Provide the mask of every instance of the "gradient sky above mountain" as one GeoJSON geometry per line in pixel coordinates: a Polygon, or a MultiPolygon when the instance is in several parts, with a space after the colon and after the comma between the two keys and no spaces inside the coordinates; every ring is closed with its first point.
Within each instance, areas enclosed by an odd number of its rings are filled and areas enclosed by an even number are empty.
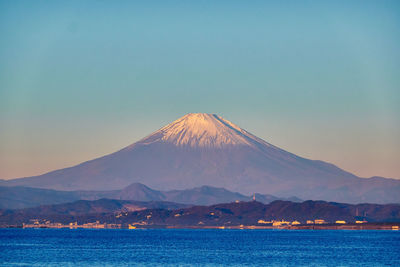
{"type": "Polygon", "coordinates": [[[378,175],[400,179],[400,3],[396,1],[335,1],[331,3],[312,1],[273,2],[255,1],[148,1],[139,2],[125,1],[52,1],[0,1],[0,178],[13,178],[38,174],[79,163],[114,151],[134,142],[189,112],[216,113],[272,144],[304,157],[328,161],[363,177],[378,175]]]}

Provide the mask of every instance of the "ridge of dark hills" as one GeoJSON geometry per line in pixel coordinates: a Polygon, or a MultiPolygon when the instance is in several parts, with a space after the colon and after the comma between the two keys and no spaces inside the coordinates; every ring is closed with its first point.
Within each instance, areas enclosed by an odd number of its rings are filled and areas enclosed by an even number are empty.
{"type": "Polygon", "coordinates": [[[279,200],[266,204],[257,201],[228,203],[206,206],[178,207],[181,204],[160,202],[138,202],[104,199],[95,201],[78,201],[72,203],[18,210],[2,211],[0,215],[0,225],[15,225],[29,222],[32,219],[49,220],[53,222],[67,223],[72,222],[85,223],[97,221],[103,223],[136,224],[145,225],[149,227],[156,226],[224,226],[247,225],[257,225],[259,220],[269,221],[274,220],[300,221],[304,223],[308,220],[322,219],[328,222],[334,222],[338,220],[344,220],[351,223],[357,220],[366,220],[370,222],[400,222],[400,204],[357,204],[357,205],[341,203],[320,201],[306,201],[299,203],[279,200]]]}
{"type": "Polygon", "coordinates": [[[92,214],[104,214],[119,212],[131,212],[146,209],[167,209],[165,210],[187,207],[188,205],[170,202],[160,201],[138,201],[126,200],[104,199],[100,199],[98,200],[80,200],[68,203],[49,205],[45,205],[37,207],[14,210],[4,210],[0,211],[0,217],[9,217],[14,218],[11,220],[23,220],[26,218],[38,218],[50,216],[51,217],[56,216],[54,217],[66,216],[70,218],[77,216],[92,214]]]}
{"type": "MultiPolygon", "coordinates": [[[[195,205],[210,205],[220,203],[232,202],[237,200],[242,201],[249,201],[253,197],[243,195],[239,193],[229,191],[223,188],[218,188],[209,186],[205,186],[189,189],[182,190],[160,191],[152,189],[140,183],[134,183],[120,190],[100,191],[60,191],[49,189],[42,189],[19,186],[13,187],[8,187],[0,186],[0,209],[19,209],[33,207],[43,205],[48,205],[66,203],[81,200],[95,200],[103,198],[123,200],[146,201],[164,201],[195,205]]],[[[256,199],[264,203],[269,203],[280,198],[270,195],[256,194],[256,199]]],[[[284,200],[301,201],[299,198],[292,197],[284,200]]]]}

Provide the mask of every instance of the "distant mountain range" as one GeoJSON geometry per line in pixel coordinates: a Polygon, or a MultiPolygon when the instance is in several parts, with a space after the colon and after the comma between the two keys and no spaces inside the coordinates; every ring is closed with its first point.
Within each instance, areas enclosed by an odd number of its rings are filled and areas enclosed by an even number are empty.
{"type": "MultiPolygon", "coordinates": [[[[207,185],[224,188],[247,195],[257,192],[282,197],[296,196],[302,199],[325,200],[352,203],[400,203],[400,180],[379,177],[367,178],[360,178],[329,163],[304,158],[281,149],[253,135],[245,130],[217,115],[200,113],[186,115],[137,142],[116,152],[72,167],[54,171],[38,176],[2,181],[0,185],[9,186],[23,186],[49,189],[74,191],[91,190],[102,191],[119,190],[133,183],[143,183],[157,190],[182,190],[207,185]]],[[[151,192],[141,192],[150,199],[158,198],[151,192]]]]}
{"type": "MultiPolygon", "coordinates": [[[[101,191],[60,191],[49,189],[42,189],[18,186],[14,187],[0,187],[0,209],[17,209],[33,207],[43,205],[57,204],[71,202],[78,200],[96,200],[104,198],[120,200],[151,201],[165,201],[185,204],[198,205],[208,205],[222,203],[233,202],[237,200],[242,201],[250,201],[253,196],[246,196],[239,193],[229,191],[222,188],[217,188],[209,186],[204,186],[191,189],[182,190],[162,191],[155,190],[139,183],[134,183],[121,190],[101,191]]],[[[264,203],[269,203],[280,198],[270,195],[255,194],[255,199],[264,203]]],[[[284,198],[285,200],[298,201],[302,201],[294,196],[290,198],[284,198]]]]}
{"type": "Polygon", "coordinates": [[[300,203],[296,203],[288,201],[275,201],[269,204],[264,204],[256,201],[227,203],[208,206],[195,206],[184,208],[179,204],[160,202],[151,202],[147,203],[128,201],[101,199],[94,201],[79,201],[71,203],[16,210],[0,211],[0,225],[6,225],[27,223],[33,219],[48,220],[63,223],[78,222],[79,224],[97,221],[104,223],[116,223],[126,225],[135,223],[151,227],[160,226],[214,226],[257,225],[259,220],[269,221],[274,220],[300,221],[304,223],[308,220],[322,219],[328,222],[334,222],[339,219],[354,223],[355,220],[366,220],[370,222],[400,222],[400,204],[388,204],[384,205],[372,204],[361,204],[357,205],[320,201],[307,201],[300,203]]]}

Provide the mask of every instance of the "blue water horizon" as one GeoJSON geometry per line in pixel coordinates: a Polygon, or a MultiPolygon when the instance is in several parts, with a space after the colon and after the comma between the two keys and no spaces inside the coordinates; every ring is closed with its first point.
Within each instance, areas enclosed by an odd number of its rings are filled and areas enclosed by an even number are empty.
{"type": "Polygon", "coordinates": [[[244,266],[400,266],[400,231],[368,230],[242,230],[198,229],[156,229],[138,230],[116,229],[103,230],[79,229],[0,229],[0,266],[7,266],[244,266]]]}

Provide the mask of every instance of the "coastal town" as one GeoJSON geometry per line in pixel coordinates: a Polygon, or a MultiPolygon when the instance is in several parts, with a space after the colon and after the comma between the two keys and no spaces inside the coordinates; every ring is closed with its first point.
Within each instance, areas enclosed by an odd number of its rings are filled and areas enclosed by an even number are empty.
{"type": "Polygon", "coordinates": [[[24,223],[22,224],[22,228],[52,228],[59,229],[63,228],[76,229],[80,228],[83,229],[118,229],[122,228],[121,224],[117,224],[101,223],[98,221],[90,223],[79,224],[76,222],[72,222],[68,224],[65,224],[54,222],[47,220],[32,219],[29,223],[24,223]]]}
{"type": "Polygon", "coordinates": [[[196,228],[201,229],[294,229],[292,230],[301,229],[316,229],[360,230],[364,229],[366,230],[370,229],[377,230],[399,230],[399,223],[370,223],[364,220],[360,221],[348,222],[342,220],[338,220],[334,222],[328,222],[322,219],[308,220],[304,223],[296,220],[292,221],[280,220],[276,220],[268,221],[260,219],[257,224],[251,225],[224,225],[220,226],[216,225],[204,225],[201,221],[196,225],[192,226],[188,225],[183,226],[179,225],[157,225],[149,224],[145,221],[130,223],[132,224],[102,223],[98,221],[87,223],[79,224],[76,222],[71,222],[67,224],[60,223],[47,220],[34,219],[27,223],[23,223],[21,228],[43,228],[66,229],[139,229],[162,228],[188,228],[192,229],[196,228]]]}

